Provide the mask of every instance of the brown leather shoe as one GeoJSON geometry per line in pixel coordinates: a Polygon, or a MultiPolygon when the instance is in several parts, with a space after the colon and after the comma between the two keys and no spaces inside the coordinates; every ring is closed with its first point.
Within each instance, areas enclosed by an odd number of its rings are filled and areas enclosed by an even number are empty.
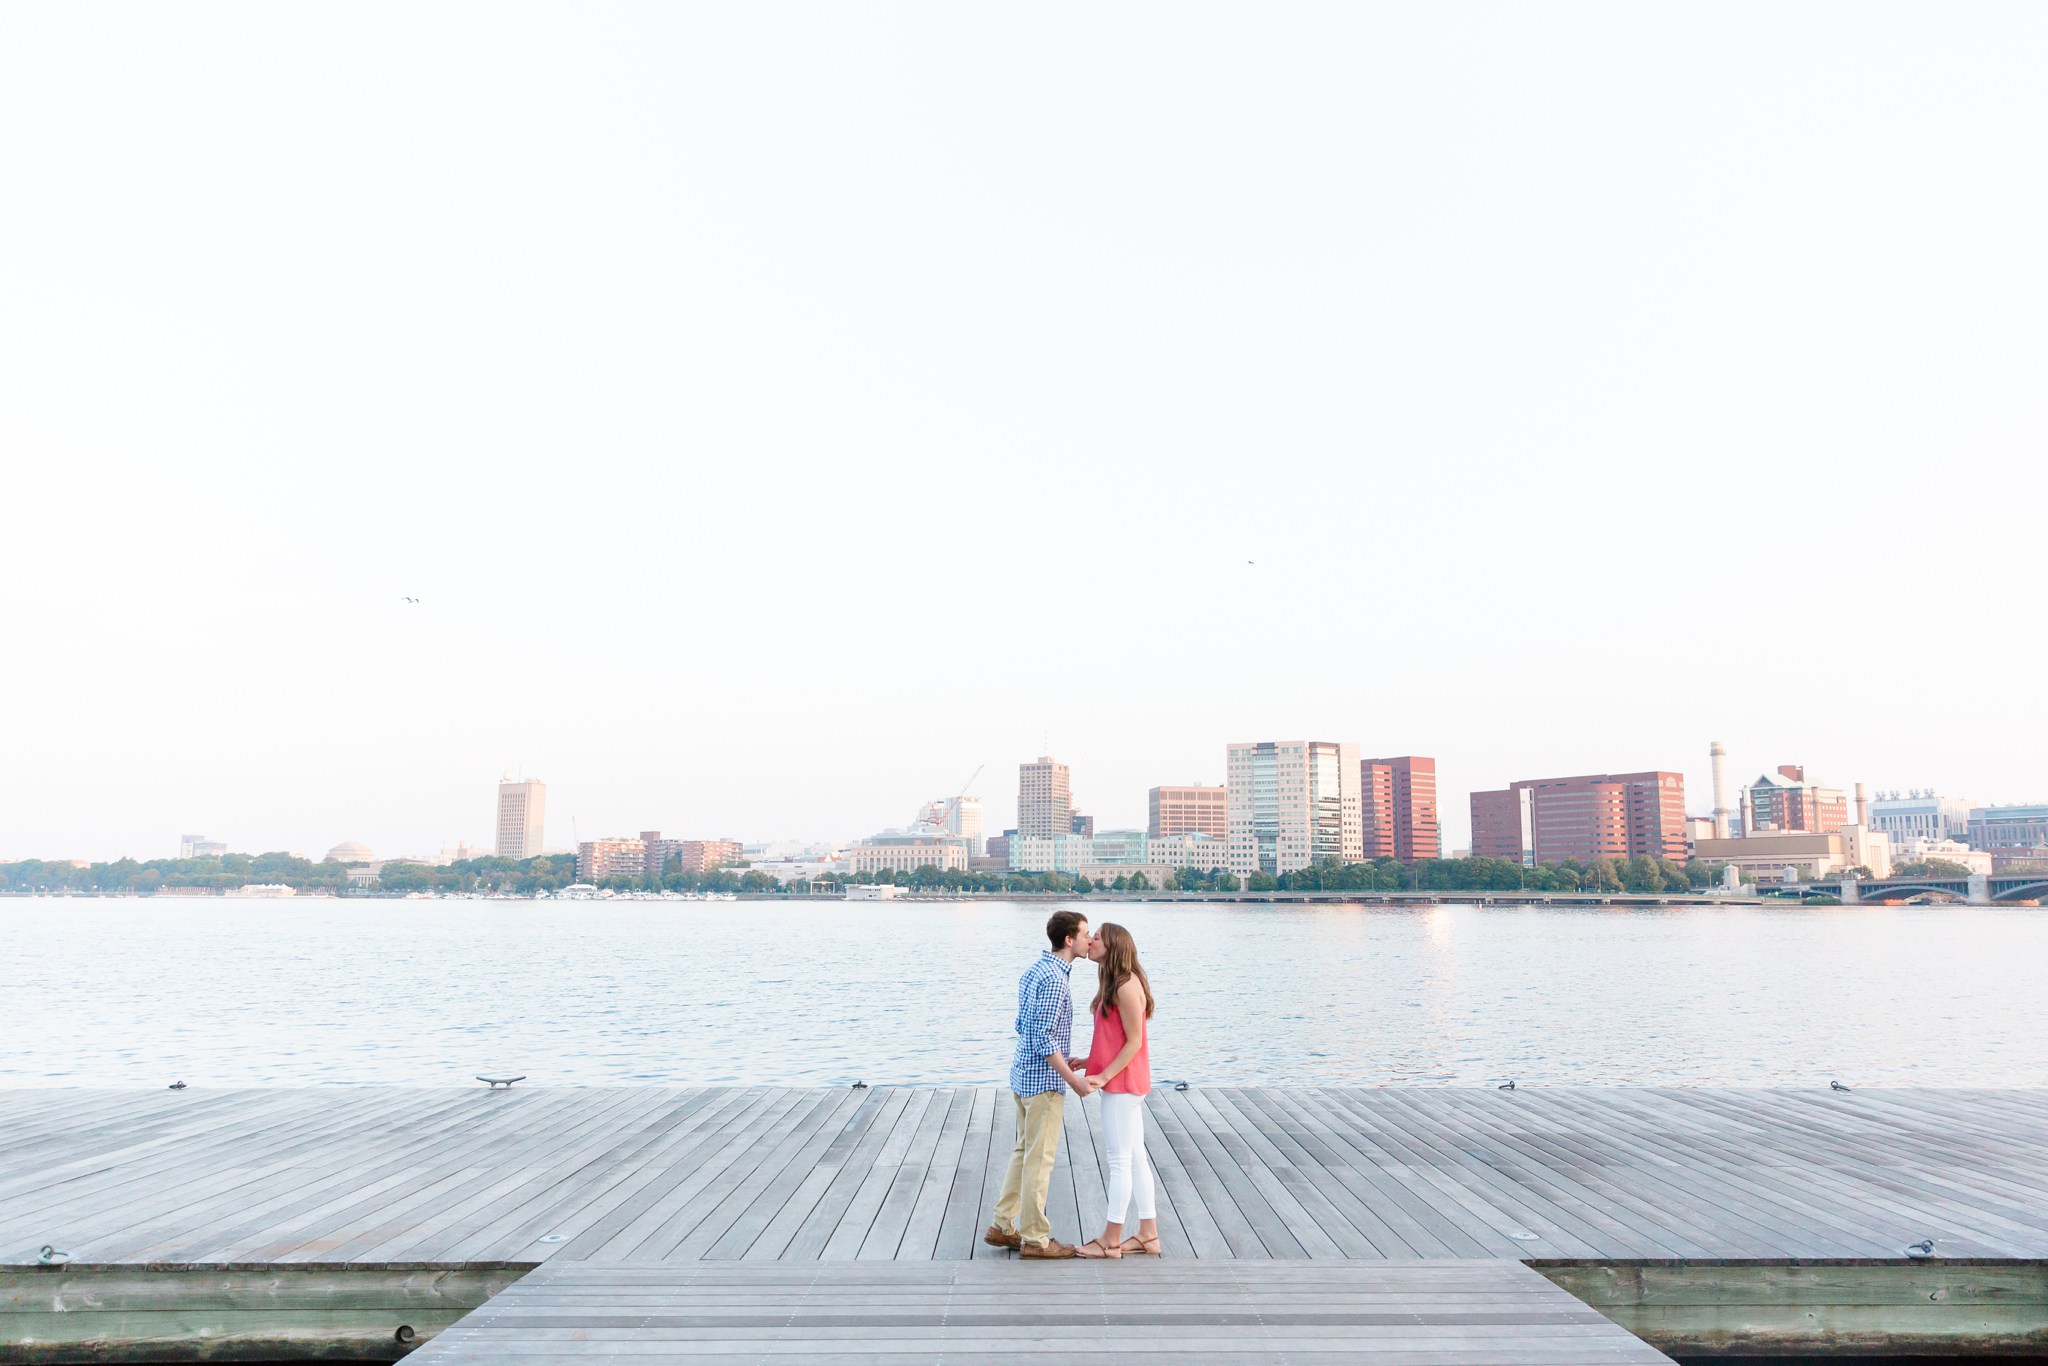
{"type": "Polygon", "coordinates": [[[1027,1259],[1071,1259],[1077,1255],[1073,1246],[1062,1243],[1055,1239],[1049,1239],[1045,1245],[1023,1245],[1019,1248],[1020,1256],[1027,1259]]]}
{"type": "Polygon", "coordinates": [[[984,1233],[983,1240],[985,1244],[996,1247],[1016,1249],[1021,1248],[1021,1235],[1015,1232],[1005,1232],[999,1227],[992,1224],[984,1233]]]}

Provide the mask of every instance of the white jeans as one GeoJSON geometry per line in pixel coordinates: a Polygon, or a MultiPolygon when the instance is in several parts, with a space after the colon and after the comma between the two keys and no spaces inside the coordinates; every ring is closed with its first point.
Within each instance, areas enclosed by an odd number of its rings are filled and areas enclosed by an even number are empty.
{"type": "Polygon", "coordinates": [[[1141,1220],[1156,1218],[1154,1180],[1144,1143],[1144,1096],[1107,1092],[1099,1093],[1107,1165],[1107,1222],[1123,1225],[1128,1211],[1141,1220]]]}

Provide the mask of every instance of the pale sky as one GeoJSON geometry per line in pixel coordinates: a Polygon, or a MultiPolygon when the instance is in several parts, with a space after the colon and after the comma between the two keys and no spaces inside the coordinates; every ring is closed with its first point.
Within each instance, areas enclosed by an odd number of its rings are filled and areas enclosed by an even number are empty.
{"type": "Polygon", "coordinates": [[[1936,787],[1981,801],[2048,800],[2048,727],[2040,718],[2048,319],[2048,6],[2021,4],[1376,5],[108,5],[65,2],[0,7],[0,857],[167,856],[187,832],[253,851],[361,840],[383,855],[491,839],[495,780],[513,770],[549,783],[549,843],[641,830],[750,839],[852,837],[904,822],[979,766],[992,831],[1011,823],[1017,761],[1052,752],[1104,827],[1142,824],[1149,785],[1221,779],[1229,740],[1316,737],[1439,757],[1450,846],[1465,842],[1465,792],[1545,774],[1679,767],[1704,812],[1709,739],[1725,739],[1738,777],[1796,760],[1824,782],[1936,787]]]}

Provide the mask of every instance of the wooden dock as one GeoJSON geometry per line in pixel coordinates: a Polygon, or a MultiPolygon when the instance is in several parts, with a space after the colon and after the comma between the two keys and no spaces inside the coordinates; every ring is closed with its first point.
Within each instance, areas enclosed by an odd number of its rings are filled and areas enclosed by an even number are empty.
{"type": "Polygon", "coordinates": [[[1042,1351],[1057,1359],[1106,1357],[1135,1366],[1187,1362],[1274,1364],[1311,1360],[1321,1366],[1446,1366],[1469,1362],[1667,1366],[1669,1359],[1526,1267],[1512,1261],[1282,1262],[1146,1261],[1128,1267],[1098,1263],[1018,1266],[983,1262],[677,1263],[617,1265],[551,1262],[472,1314],[413,1358],[419,1366],[571,1366],[599,1356],[685,1357],[697,1366],[813,1366],[852,1361],[932,1366],[1042,1351]]]}
{"type": "MultiPolygon", "coordinates": [[[[938,1287],[964,1262],[995,1261],[998,1276],[1038,1271],[980,1243],[1011,1140],[1009,1103],[995,1087],[486,1089],[480,1087],[160,1091],[0,1090],[0,1359],[29,1332],[81,1331],[43,1302],[104,1276],[146,1269],[162,1293],[127,1292],[122,1314],[164,1313],[161,1335],[243,1333],[276,1347],[262,1313],[216,1285],[222,1275],[286,1269],[364,1289],[384,1337],[408,1326],[419,1342],[487,1300],[511,1313],[533,1290],[499,1291],[536,1266],[563,1267],[560,1294],[652,1268],[682,1295],[711,1264],[921,1263],[938,1287]],[[44,1243],[72,1254],[61,1273],[34,1267],[44,1243]],[[195,1277],[217,1290],[202,1312],[190,1296],[195,1277]],[[386,1323],[411,1303],[420,1323],[386,1323]]],[[[1753,1270],[1805,1262],[1867,1267],[1864,1278],[1916,1275],[1917,1342],[2017,1341],[2038,1319],[2048,1345],[2048,1091],[1206,1088],[1152,1095],[1148,1150],[1159,1178],[1165,1263],[1109,1270],[1153,1277],[1272,1262],[1281,1278],[1312,1274],[1302,1263],[1418,1263],[1528,1263],[1658,1344],[1741,1344],[1746,1321],[1796,1328],[1814,1315],[1785,1312],[1794,1279],[1753,1270]],[[1704,1304],[1683,1341],[1661,1333],[1658,1305],[1704,1304]],[[1912,1262],[1905,1249],[1931,1238],[1935,1261],[1912,1262]]],[[[1071,1242],[1098,1230],[1103,1214],[1103,1165],[1094,1105],[1071,1102],[1051,1207],[1055,1235],[1071,1242]]],[[[1798,1294],[1841,1294],[1840,1278],[1798,1294]]],[[[1877,1331],[1867,1313],[1841,1331],[1877,1331]]]]}

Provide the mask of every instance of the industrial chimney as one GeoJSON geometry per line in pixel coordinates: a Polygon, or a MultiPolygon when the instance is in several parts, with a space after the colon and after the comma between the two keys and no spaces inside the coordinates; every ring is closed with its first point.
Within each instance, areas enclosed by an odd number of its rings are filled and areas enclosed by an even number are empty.
{"type": "Polygon", "coordinates": [[[1730,810],[1728,804],[1725,768],[1726,751],[1722,742],[1715,740],[1710,743],[1714,808],[1712,815],[1714,835],[1715,839],[1728,839],[1731,834],[1730,810]]]}
{"type": "Polygon", "coordinates": [[[1855,824],[1860,829],[1867,829],[1867,806],[1865,784],[1859,781],[1855,786],[1855,811],[1856,815],[1855,824]]]}

